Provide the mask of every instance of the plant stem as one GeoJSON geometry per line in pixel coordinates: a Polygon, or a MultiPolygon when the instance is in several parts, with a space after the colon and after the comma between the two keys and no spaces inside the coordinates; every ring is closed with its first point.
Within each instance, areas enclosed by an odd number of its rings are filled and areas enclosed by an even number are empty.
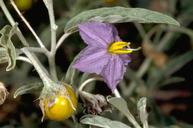
{"type": "MultiPolygon", "coordinates": [[[[4,13],[9,22],[10,22],[11,26],[15,26],[16,23],[10,13],[5,5],[3,0],[0,0],[0,6],[2,9],[2,10],[4,13]]],[[[26,40],[18,27],[17,28],[18,31],[16,33],[20,40],[24,46],[29,46],[28,42],[26,40]]]]}
{"type": "Polygon", "coordinates": [[[32,52],[41,53],[46,54],[44,55],[49,56],[49,51],[46,50],[42,48],[36,47],[23,47],[25,48],[32,52]]]}
{"type": "Polygon", "coordinates": [[[60,47],[63,42],[71,33],[64,33],[60,38],[57,43],[56,48],[56,50],[60,47]]]}
{"type": "Polygon", "coordinates": [[[6,6],[5,5],[4,1],[2,0],[0,0],[0,5],[2,9],[2,10],[4,13],[6,17],[12,26],[16,25],[15,24],[15,22],[13,18],[9,12],[6,6]]]}
{"type": "Polygon", "coordinates": [[[55,54],[49,54],[48,61],[49,62],[49,66],[50,74],[53,80],[57,81],[58,80],[57,75],[55,61],[55,54]]]}
{"type": "Polygon", "coordinates": [[[22,56],[19,56],[15,59],[19,60],[32,64],[30,60],[26,57],[22,56]]]}
{"type": "Polygon", "coordinates": [[[10,0],[13,7],[18,14],[22,20],[26,25],[32,33],[36,39],[41,48],[44,48],[42,49],[47,50],[44,45],[43,43],[37,35],[36,33],[28,22],[25,18],[21,13],[15,4],[16,3],[12,0],[10,0]]]}
{"type": "Polygon", "coordinates": [[[114,92],[113,92],[116,97],[120,98],[121,96],[118,90],[116,89],[115,88],[114,92]]]}
{"type": "Polygon", "coordinates": [[[57,81],[58,80],[56,70],[55,58],[56,50],[56,35],[57,25],[55,23],[55,19],[53,7],[53,0],[44,0],[44,3],[47,8],[49,16],[50,23],[51,33],[51,50],[49,55],[48,58],[50,73],[53,80],[57,81]]]}
{"type": "Polygon", "coordinates": [[[104,81],[100,78],[96,77],[92,78],[90,78],[85,81],[79,86],[78,91],[83,91],[84,88],[88,83],[99,80],[102,81],[104,81]]]}
{"type": "Polygon", "coordinates": [[[45,86],[52,86],[52,82],[53,83],[49,76],[49,73],[48,75],[47,71],[43,66],[36,56],[33,55],[33,53],[31,53],[28,49],[24,48],[21,49],[23,52],[29,59],[38,73],[41,79],[45,86]]]}

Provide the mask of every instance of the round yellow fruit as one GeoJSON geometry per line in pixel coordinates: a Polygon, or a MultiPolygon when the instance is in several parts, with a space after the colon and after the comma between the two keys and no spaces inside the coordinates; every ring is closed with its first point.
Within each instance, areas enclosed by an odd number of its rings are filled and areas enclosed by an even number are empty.
{"type": "Polygon", "coordinates": [[[44,106],[45,116],[48,118],[52,120],[61,121],[66,119],[72,116],[75,111],[75,110],[77,107],[77,99],[76,95],[74,91],[70,86],[67,85],[65,86],[70,98],[70,101],[66,96],[60,95],[56,95],[53,99],[52,101],[48,100],[45,99],[44,102],[44,106]]]}
{"type": "Polygon", "coordinates": [[[15,0],[15,3],[19,10],[21,11],[25,11],[31,8],[33,1],[31,0],[15,0]]]}

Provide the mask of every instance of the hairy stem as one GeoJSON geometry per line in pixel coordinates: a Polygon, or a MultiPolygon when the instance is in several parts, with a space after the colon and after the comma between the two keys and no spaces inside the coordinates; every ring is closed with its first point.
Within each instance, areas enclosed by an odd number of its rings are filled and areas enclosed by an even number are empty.
{"type": "Polygon", "coordinates": [[[16,3],[12,0],[10,0],[13,7],[18,14],[22,20],[26,25],[32,33],[36,39],[41,48],[44,48],[42,49],[47,50],[44,45],[43,43],[37,35],[36,33],[28,22],[25,18],[21,13],[15,4],[16,3]]]}
{"type": "Polygon", "coordinates": [[[51,85],[52,81],[50,78],[48,73],[47,72],[47,71],[43,66],[36,56],[33,55],[33,53],[31,53],[28,49],[24,48],[21,49],[23,52],[29,59],[38,73],[41,79],[45,86],[53,86],[51,85]]]}
{"type": "Polygon", "coordinates": [[[92,82],[95,81],[99,80],[100,81],[104,81],[100,78],[96,77],[92,78],[90,78],[85,81],[79,86],[78,91],[83,91],[84,88],[87,84],[92,82]]]}
{"type": "Polygon", "coordinates": [[[51,33],[51,50],[49,55],[48,58],[50,72],[52,79],[56,81],[58,80],[56,70],[55,58],[56,50],[56,34],[57,26],[55,22],[55,19],[53,5],[53,0],[44,0],[45,5],[47,8],[49,16],[50,23],[51,33]]]}
{"type": "Polygon", "coordinates": [[[56,48],[56,50],[60,47],[63,42],[71,33],[64,33],[60,38],[57,43],[56,48]]]}
{"type": "MultiPolygon", "coordinates": [[[[6,17],[11,25],[11,26],[15,26],[16,23],[10,13],[5,5],[5,4],[3,0],[0,0],[0,6],[2,9],[2,10],[4,13],[6,17]]],[[[29,45],[25,38],[18,27],[17,28],[18,31],[16,33],[20,40],[24,46],[29,46],[29,45]]]]}

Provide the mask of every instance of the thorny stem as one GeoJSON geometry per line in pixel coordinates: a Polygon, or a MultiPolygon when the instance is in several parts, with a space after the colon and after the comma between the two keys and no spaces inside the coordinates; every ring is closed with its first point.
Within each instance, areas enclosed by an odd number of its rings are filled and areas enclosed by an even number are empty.
{"type": "Polygon", "coordinates": [[[10,0],[13,7],[23,21],[32,33],[36,39],[41,48],[44,48],[42,49],[47,50],[44,45],[43,43],[37,35],[36,33],[28,22],[21,13],[15,4],[16,3],[12,0],[10,0]]]}
{"type": "MultiPolygon", "coordinates": [[[[2,10],[4,13],[9,22],[10,22],[11,26],[15,26],[16,23],[8,10],[3,1],[4,0],[0,0],[0,6],[2,9],[2,10]]],[[[18,30],[16,33],[19,38],[24,46],[29,46],[28,42],[26,40],[21,32],[17,26],[17,30],[18,30]]]]}

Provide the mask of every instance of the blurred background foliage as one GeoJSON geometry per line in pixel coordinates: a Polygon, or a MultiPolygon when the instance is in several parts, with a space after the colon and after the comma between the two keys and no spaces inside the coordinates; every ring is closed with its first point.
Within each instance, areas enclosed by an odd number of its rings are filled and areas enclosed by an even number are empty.
{"type": "MultiPolygon", "coordinates": [[[[193,29],[193,4],[192,0],[108,0],[54,0],[54,6],[57,24],[58,24],[58,37],[63,34],[64,27],[67,21],[74,16],[82,11],[102,7],[120,6],[127,7],[138,7],[145,8],[161,12],[171,16],[181,23],[181,27],[168,26],[157,24],[143,24],[131,23],[115,24],[118,30],[120,35],[123,40],[132,42],[132,47],[142,46],[142,51],[132,54],[132,62],[129,66],[124,79],[118,88],[122,96],[128,103],[129,108],[134,114],[136,111],[136,104],[138,99],[143,96],[148,97],[148,101],[149,123],[153,126],[164,128],[192,128],[193,120],[193,74],[192,76],[193,68],[192,69],[193,61],[193,29]]],[[[56,122],[47,120],[41,123],[41,112],[36,100],[39,95],[40,90],[34,91],[32,93],[21,96],[16,99],[13,99],[13,92],[22,85],[31,81],[40,81],[36,73],[30,65],[18,62],[15,70],[8,72],[5,71],[5,65],[1,64],[0,67],[0,81],[4,83],[8,89],[9,93],[8,98],[4,104],[0,106],[0,127],[5,128],[34,128],[38,127],[57,128],[75,128],[88,127],[78,123],[74,123],[71,119],[60,122],[56,122]]],[[[28,3],[25,8],[21,8],[23,14],[44,42],[46,42],[48,47],[50,40],[49,22],[46,8],[41,0],[33,0],[30,4],[28,3]]],[[[60,77],[62,80],[68,67],[77,53],[85,46],[78,33],[75,33],[66,40],[57,52],[56,59],[57,66],[60,77]]],[[[6,3],[27,39],[30,40],[30,44],[36,45],[32,36],[28,29],[14,11],[8,0],[6,3]]],[[[99,86],[105,84],[102,82],[96,82],[97,86],[90,85],[87,89],[96,94],[101,94],[106,96],[110,94],[110,90],[105,86],[99,86]]],[[[117,112],[118,111],[114,109],[112,113],[106,112],[100,114],[114,120],[118,120],[126,124],[129,124],[125,117],[117,112]]],[[[85,107],[82,103],[80,103],[79,110],[75,116],[76,116],[79,121],[79,118],[89,111],[84,111],[85,107]]],[[[2,11],[0,9],[0,28],[1,28],[8,23],[2,11]]],[[[74,80],[74,82],[78,87],[81,82],[82,78],[74,80]]],[[[45,65],[49,64],[45,60],[45,56],[40,56],[45,65]]],[[[20,47],[17,39],[13,42],[20,47]]],[[[86,74],[84,77],[90,77],[86,74]]]]}

